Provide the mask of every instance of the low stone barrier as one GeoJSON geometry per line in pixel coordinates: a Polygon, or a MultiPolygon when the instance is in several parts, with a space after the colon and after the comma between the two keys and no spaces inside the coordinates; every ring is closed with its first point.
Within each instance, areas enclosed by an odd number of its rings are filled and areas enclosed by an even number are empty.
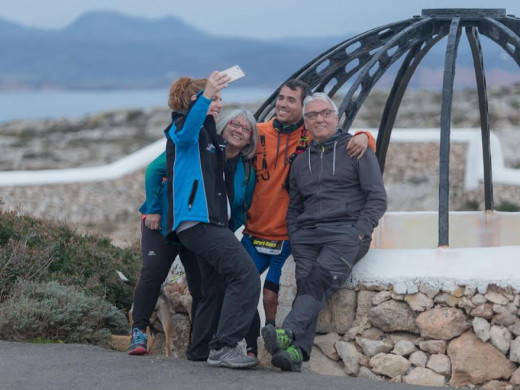
{"type": "MultiPolygon", "coordinates": [[[[520,247],[491,248],[399,250],[371,250],[355,267],[345,287],[332,296],[327,306],[320,314],[315,342],[310,361],[304,364],[304,370],[333,375],[350,375],[364,378],[431,386],[478,387],[486,389],[512,389],[520,385],[520,320],[518,314],[520,300],[518,275],[520,247]]],[[[291,257],[283,268],[276,325],[280,326],[291,307],[296,291],[294,262],[291,257]]],[[[260,356],[262,366],[270,366],[270,356],[261,347],[260,356]]]]}

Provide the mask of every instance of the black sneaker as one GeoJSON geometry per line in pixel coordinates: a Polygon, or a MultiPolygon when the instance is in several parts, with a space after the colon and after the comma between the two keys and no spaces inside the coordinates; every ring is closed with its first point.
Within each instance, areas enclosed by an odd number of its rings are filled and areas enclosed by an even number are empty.
{"type": "Polygon", "coordinates": [[[293,337],[292,332],[282,329],[277,329],[271,324],[267,324],[261,331],[262,336],[264,341],[265,347],[270,354],[273,355],[279,350],[284,350],[288,348],[292,345],[293,337]]]}
{"type": "Polygon", "coordinates": [[[301,368],[303,359],[302,351],[297,346],[291,345],[290,347],[284,350],[280,349],[273,355],[271,361],[272,365],[279,368],[283,371],[301,372],[301,368]]]}

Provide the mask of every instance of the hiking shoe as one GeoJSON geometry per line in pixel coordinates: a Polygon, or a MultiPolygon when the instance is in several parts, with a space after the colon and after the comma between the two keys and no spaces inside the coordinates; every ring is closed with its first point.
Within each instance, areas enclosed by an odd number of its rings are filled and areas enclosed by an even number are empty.
{"type": "Polygon", "coordinates": [[[209,366],[217,367],[240,368],[249,368],[254,367],[258,365],[258,361],[256,357],[252,357],[247,355],[243,348],[238,344],[234,347],[224,346],[223,348],[216,350],[214,349],[210,350],[209,355],[207,362],[209,366]]]}
{"type": "Polygon", "coordinates": [[[272,365],[279,368],[283,371],[301,372],[301,368],[303,359],[302,351],[297,347],[292,345],[285,350],[280,349],[273,355],[271,361],[272,365]]]}
{"type": "Polygon", "coordinates": [[[257,349],[253,347],[247,347],[246,351],[247,355],[247,356],[256,357],[257,357],[257,349]]]}
{"type": "Polygon", "coordinates": [[[269,324],[262,329],[261,333],[264,340],[265,347],[270,354],[273,355],[279,350],[284,350],[288,348],[292,345],[293,337],[292,332],[284,329],[276,329],[273,325],[269,324]]]}
{"type": "Polygon", "coordinates": [[[132,336],[129,348],[129,355],[147,355],[148,353],[147,347],[147,343],[149,336],[137,328],[132,329],[132,336]]]}

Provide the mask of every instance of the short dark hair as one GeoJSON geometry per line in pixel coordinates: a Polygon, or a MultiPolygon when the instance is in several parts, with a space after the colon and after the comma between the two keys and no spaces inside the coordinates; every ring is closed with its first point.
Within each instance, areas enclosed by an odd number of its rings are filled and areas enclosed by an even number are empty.
{"type": "Polygon", "coordinates": [[[301,103],[303,104],[305,98],[311,94],[311,89],[309,85],[305,82],[297,79],[290,79],[283,84],[280,89],[286,86],[290,89],[296,92],[299,88],[301,92],[301,103]]]}

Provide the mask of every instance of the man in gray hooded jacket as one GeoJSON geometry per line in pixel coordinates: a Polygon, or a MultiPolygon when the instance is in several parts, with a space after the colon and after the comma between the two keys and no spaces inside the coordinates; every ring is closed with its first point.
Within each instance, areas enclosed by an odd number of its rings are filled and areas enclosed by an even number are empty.
{"type": "Polygon", "coordinates": [[[377,159],[369,147],[362,158],[350,157],[346,151],[346,146],[352,136],[338,127],[338,109],[326,94],[316,93],[305,99],[303,110],[306,128],[312,133],[313,140],[307,150],[293,161],[290,176],[290,200],[287,216],[288,232],[296,265],[297,296],[280,330],[269,324],[261,330],[266,348],[272,356],[272,364],[286,371],[300,371],[302,362],[309,360],[314,339],[318,315],[332,294],[345,283],[355,263],[368,251],[371,235],[387,208],[386,193],[377,159]]]}

